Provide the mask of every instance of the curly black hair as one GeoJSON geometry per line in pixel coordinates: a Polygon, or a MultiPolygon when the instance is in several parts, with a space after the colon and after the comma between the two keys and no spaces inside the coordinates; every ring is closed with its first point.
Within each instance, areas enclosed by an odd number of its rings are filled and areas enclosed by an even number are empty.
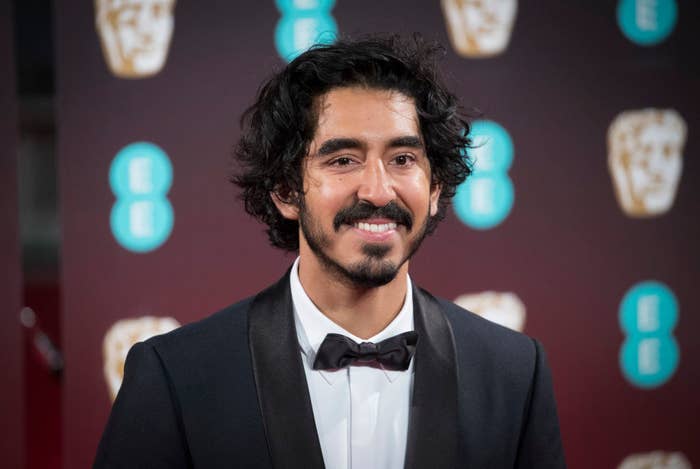
{"type": "Polygon", "coordinates": [[[278,210],[270,196],[274,192],[284,199],[304,203],[294,195],[303,194],[302,165],[317,125],[317,98],[335,88],[357,86],[376,89],[397,91],[414,99],[420,127],[431,169],[432,183],[441,185],[438,213],[429,220],[427,232],[431,233],[445,216],[446,209],[457,188],[472,172],[472,164],[467,154],[472,142],[469,137],[470,126],[468,116],[459,105],[457,97],[444,86],[438,74],[437,60],[445,54],[441,45],[424,41],[418,34],[407,40],[398,36],[365,38],[358,40],[340,40],[330,45],[317,45],[300,55],[261,87],[255,103],[245,111],[241,119],[242,134],[233,154],[239,163],[231,181],[242,189],[241,197],[248,213],[268,225],[267,234],[272,245],[290,251],[299,250],[298,221],[285,219],[278,210]]]}

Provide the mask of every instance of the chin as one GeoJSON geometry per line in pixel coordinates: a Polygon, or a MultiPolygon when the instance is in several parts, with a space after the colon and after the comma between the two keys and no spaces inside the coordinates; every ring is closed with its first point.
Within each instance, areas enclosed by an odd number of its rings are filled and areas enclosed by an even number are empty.
{"type": "Polygon", "coordinates": [[[351,265],[348,269],[343,269],[344,276],[356,286],[371,288],[383,286],[389,283],[395,279],[399,271],[399,267],[393,262],[389,260],[384,260],[368,259],[351,265]]]}

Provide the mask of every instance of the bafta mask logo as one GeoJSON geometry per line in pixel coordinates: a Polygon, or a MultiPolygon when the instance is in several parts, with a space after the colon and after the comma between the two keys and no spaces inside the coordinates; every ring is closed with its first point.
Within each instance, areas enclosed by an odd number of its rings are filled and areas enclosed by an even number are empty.
{"type": "Polygon", "coordinates": [[[112,325],[103,339],[103,370],[111,400],[115,400],[123,379],[125,361],[129,350],[135,344],[156,335],[166,333],[180,327],[180,322],[170,317],[160,317],[146,316],[138,318],[121,320],[112,325]]]}
{"type": "Polygon", "coordinates": [[[692,469],[692,466],[684,454],[677,452],[654,451],[649,453],[634,454],[626,457],[618,467],[618,469],[692,469]]]}
{"type": "Polygon", "coordinates": [[[95,0],[96,14],[96,25],[100,38],[104,56],[111,72],[119,78],[142,78],[152,76],[158,73],[165,63],[174,27],[174,12],[175,0],[95,0]]]}
{"type": "Polygon", "coordinates": [[[686,139],[686,124],[680,115],[674,110],[647,109],[635,111],[627,111],[618,115],[608,129],[608,164],[612,179],[617,200],[623,211],[630,217],[649,217],[661,215],[669,210],[673,203],[682,171],[682,154],[686,139]]]}
{"type": "Polygon", "coordinates": [[[526,316],[525,306],[515,293],[507,292],[503,293],[487,291],[479,293],[462,295],[455,299],[455,304],[483,317],[491,321],[519,332],[523,332],[526,316]]]}
{"type": "Polygon", "coordinates": [[[441,0],[442,9],[444,14],[451,43],[456,52],[465,58],[479,58],[495,56],[505,51],[508,45],[517,11],[517,0],[441,0]]]}

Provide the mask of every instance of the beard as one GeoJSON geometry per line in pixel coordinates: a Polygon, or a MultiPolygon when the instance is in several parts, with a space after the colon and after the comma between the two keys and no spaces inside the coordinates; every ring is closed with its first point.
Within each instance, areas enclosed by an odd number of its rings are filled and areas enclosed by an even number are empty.
{"type": "MultiPolygon", "coordinates": [[[[419,228],[415,239],[411,241],[407,254],[398,264],[386,258],[392,247],[386,244],[374,243],[366,243],[361,246],[364,259],[344,266],[328,254],[327,250],[331,244],[329,237],[318,222],[314,219],[306,208],[302,200],[300,204],[299,219],[300,227],[309,247],[326,269],[337,278],[345,283],[358,288],[376,288],[387,284],[395,279],[401,266],[413,256],[427,234],[430,217],[426,216],[425,222],[419,228]]],[[[391,219],[410,233],[413,226],[413,219],[409,213],[394,202],[390,203],[383,207],[379,207],[363,202],[357,202],[352,206],[342,210],[334,217],[333,228],[337,233],[343,224],[352,225],[355,221],[373,217],[391,219]]]]}

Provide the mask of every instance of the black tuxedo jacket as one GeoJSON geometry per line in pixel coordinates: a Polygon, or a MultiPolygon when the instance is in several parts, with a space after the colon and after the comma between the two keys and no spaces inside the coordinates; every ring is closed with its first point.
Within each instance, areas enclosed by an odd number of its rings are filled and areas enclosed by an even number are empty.
{"type": "MultiPolygon", "coordinates": [[[[196,323],[135,345],[128,354],[123,382],[98,448],[94,468],[288,468],[311,469],[324,467],[295,329],[288,275],[263,292],[196,323]]],[[[418,469],[465,468],[565,468],[550,374],[542,347],[534,340],[490,322],[414,287],[414,323],[419,336],[416,352],[405,467],[418,469]]]]}

